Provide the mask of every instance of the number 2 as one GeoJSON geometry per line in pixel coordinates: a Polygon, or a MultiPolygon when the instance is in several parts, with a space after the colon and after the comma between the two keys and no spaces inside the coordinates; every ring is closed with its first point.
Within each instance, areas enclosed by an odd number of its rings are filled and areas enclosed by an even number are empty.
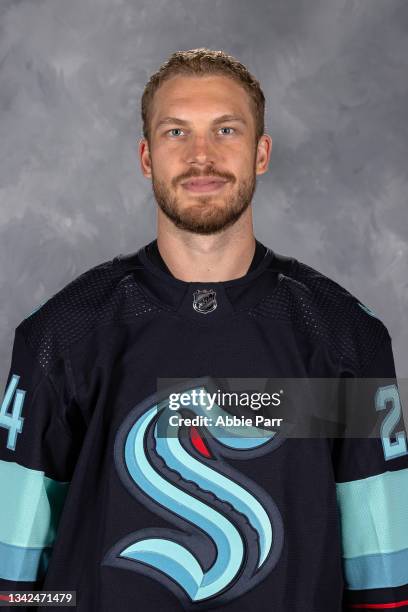
{"type": "Polygon", "coordinates": [[[375,405],[377,411],[386,409],[387,403],[391,402],[391,409],[384,419],[381,428],[381,437],[385,460],[388,460],[408,454],[406,432],[402,430],[394,434],[396,440],[391,442],[390,438],[393,430],[400,419],[401,415],[401,402],[398,389],[395,383],[394,384],[378,388],[375,397],[375,405]]]}

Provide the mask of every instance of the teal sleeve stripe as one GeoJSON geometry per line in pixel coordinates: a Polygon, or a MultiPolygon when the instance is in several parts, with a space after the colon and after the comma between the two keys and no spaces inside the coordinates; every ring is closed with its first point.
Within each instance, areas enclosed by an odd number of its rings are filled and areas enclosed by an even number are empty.
{"type": "Polygon", "coordinates": [[[0,507],[0,542],[13,546],[25,548],[42,548],[53,545],[60,517],[70,482],[59,482],[45,476],[44,472],[27,468],[15,463],[0,460],[0,489],[2,496],[0,507]]]}
{"type": "Polygon", "coordinates": [[[350,558],[373,554],[396,552],[408,548],[408,468],[396,471],[390,471],[364,479],[340,483],[336,483],[337,499],[340,516],[342,538],[343,558],[350,558]]]}
{"type": "Polygon", "coordinates": [[[28,548],[13,546],[0,542],[0,578],[12,581],[25,581],[34,582],[43,578],[46,572],[51,554],[51,547],[41,548],[28,548]]]}
{"type": "Polygon", "coordinates": [[[371,555],[350,559],[343,559],[344,575],[347,589],[352,590],[356,590],[400,587],[408,584],[408,548],[394,553],[371,555]]]}

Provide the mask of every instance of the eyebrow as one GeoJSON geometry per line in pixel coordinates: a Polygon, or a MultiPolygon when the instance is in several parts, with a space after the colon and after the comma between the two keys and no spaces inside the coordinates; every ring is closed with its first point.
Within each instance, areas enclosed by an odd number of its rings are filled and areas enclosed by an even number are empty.
{"type": "MultiPolygon", "coordinates": [[[[215,119],[211,122],[215,125],[226,122],[239,122],[244,125],[248,125],[244,118],[238,115],[229,114],[225,114],[215,119]]],[[[167,116],[160,120],[157,125],[156,129],[164,125],[171,124],[185,125],[189,125],[190,122],[176,117],[167,116]]]]}

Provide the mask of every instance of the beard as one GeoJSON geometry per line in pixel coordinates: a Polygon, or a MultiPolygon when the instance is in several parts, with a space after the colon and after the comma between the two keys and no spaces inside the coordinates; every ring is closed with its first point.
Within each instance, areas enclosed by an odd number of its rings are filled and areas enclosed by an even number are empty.
{"type": "MultiPolygon", "coordinates": [[[[254,162],[252,172],[249,176],[238,183],[238,187],[234,193],[223,197],[223,203],[217,204],[214,200],[222,197],[217,194],[211,195],[198,195],[192,196],[193,202],[189,207],[180,206],[180,199],[175,195],[164,181],[156,179],[152,168],[152,186],[157,203],[165,215],[179,228],[193,233],[206,235],[219,233],[235,223],[241,216],[251,203],[256,187],[255,160],[254,162]]],[[[182,181],[199,176],[216,176],[225,178],[233,184],[237,181],[234,176],[228,173],[216,173],[211,168],[200,173],[196,171],[192,175],[192,170],[184,175],[178,177],[171,182],[174,189],[182,181]]]]}

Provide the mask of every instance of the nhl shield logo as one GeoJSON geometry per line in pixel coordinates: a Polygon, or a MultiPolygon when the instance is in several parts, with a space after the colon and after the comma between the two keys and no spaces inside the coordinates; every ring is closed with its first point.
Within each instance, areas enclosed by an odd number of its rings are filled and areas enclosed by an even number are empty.
{"type": "Polygon", "coordinates": [[[202,314],[207,314],[215,310],[217,306],[216,295],[216,291],[213,289],[205,289],[201,290],[199,289],[193,292],[193,308],[198,312],[202,314]]]}

